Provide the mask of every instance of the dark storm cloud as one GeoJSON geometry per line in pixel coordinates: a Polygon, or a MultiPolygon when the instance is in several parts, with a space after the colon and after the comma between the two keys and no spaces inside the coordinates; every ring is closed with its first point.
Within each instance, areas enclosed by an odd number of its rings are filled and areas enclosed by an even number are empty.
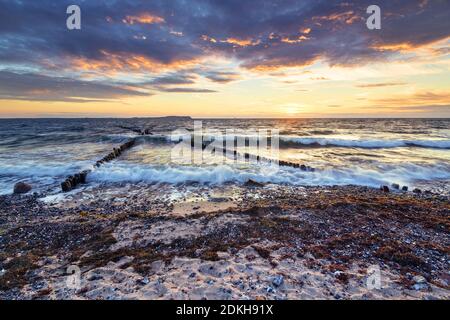
{"type": "MultiPolygon", "coordinates": [[[[260,69],[308,65],[319,59],[333,65],[348,65],[361,64],[386,58],[397,52],[396,46],[401,45],[405,48],[413,48],[450,36],[449,0],[392,0],[376,1],[382,10],[382,29],[371,31],[366,28],[366,10],[373,0],[345,1],[321,0],[254,0],[250,1],[234,0],[152,0],[92,1],[68,0],[26,0],[20,1],[0,0],[0,62],[9,68],[58,70],[70,71],[75,61],[102,61],[108,70],[109,62],[114,56],[120,62],[110,66],[111,71],[139,70],[139,62],[144,60],[159,67],[164,66],[175,68],[185,62],[194,62],[211,55],[223,55],[234,59],[243,67],[260,69]],[[66,29],[66,7],[72,4],[79,4],[82,10],[82,31],[70,31],[66,29]]],[[[218,83],[225,83],[235,80],[234,74],[209,73],[201,70],[197,75],[218,83]]],[[[154,79],[162,85],[179,85],[190,84],[195,78],[173,78],[154,79]]],[[[85,71],[93,67],[89,64],[83,64],[85,71]]]]}
{"type": "Polygon", "coordinates": [[[383,11],[382,31],[370,31],[365,27],[366,9],[373,1],[287,0],[283,1],[265,0],[242,1],[234,0],[191,0],[187,2],[181,0],[125,1],[75,1],[31,0],[19,1],[1,0],[0,21],[1,46],[0,55],[3,61],[27,62],[46,57],[58,57],[62,55],[79,56],[90,59],[104,59],[103,52],[141,55],[165,64],[182,60],[188,60],[204,56],[208,49],[235,56],[243,61],[244,65],[251,67],[262,65],[271,66],[308,63],[319,57],[327,58],[331,63],[349,63],[383,56],[378,50],[373,49],[372,45],[407,43],[413,46],[425,44],[449,36],[450,25],[448,0],[429,0],[377,1],[383,11]],[[82,31],[68,31],[65,26],[65,10],[69,4],[79,4],[82,9],[82,31]],[[127,23],[127,17],[138,17],[145,14],[163,19],[152,23],[141,22],[127,23]],[[238,46],[225,40],[230,39],[251,39],[255,43],[247,46],[238,46]],[[216,42],[201,40],[204,35],[213,38],[216,42]],[[299,30],[308,28],[310,32],[304,34],[299,30]],[[303,35],[305,40],[297,40],[303,35]]]}
{"type": "Polygon", "coordinates": [[[11,99],[37,101],[54,101],[77,102],[86,102],[116,99],[127,96],[149,96],[149,93],[101,83],[92,81],[85,81],[61,77],[50,77],[42,75],[29,73],[21,74],[5,71],[0,71],[0,100],[11,99]]]}

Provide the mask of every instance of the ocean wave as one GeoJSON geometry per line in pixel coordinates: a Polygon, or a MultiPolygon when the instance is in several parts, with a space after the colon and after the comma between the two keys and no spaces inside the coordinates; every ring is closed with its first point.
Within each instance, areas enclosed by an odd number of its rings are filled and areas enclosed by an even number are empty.
{"type": "Polygon", "coordinates": [[[0,165],[0,176],[12,176],[22,178],[49,177],[55,177],[69,175],[78,170],[86,168],[90,168],[88,162],[83,162],[81,163],[76,163],[64,165],[65,164],[41,164],[37,163],[9,164],[4,164],[0,165]]]}
{"type": "MultiPolygon", "coordinates": [[[[356,139],[334,138],[291,136],[279,135],[280,147],[302,146],[307,147],[335,147],[358,148],[370,149],[383,148],[417,147],[423,148],[446,149],[450,149],[450,139],[428,140],[407,140],[397,139],[393,140],[381,139],[356,139]]],[[[164,143],[177,142],[183,140],[193,139],[194,135],[186,134],[174,135],[172,136],[160,134],[158,135],[146,136],[140,137],[145,141],[156,141],[164,143]]],[[[221,140],[224,141],[238,139],[242,141],[246,139],[256,141],[256,140],[265,138],[264,136],[246,135],[225,136],[215,135],[203,135],[203,141],[221,140]]]]}
{"type": "Polygon", "coordinates": [[[385,184],[397,183],[410,186],[416,180],[450,179],[449,165],[441,164],[430,166],[423,166],[414,164],[396,165],[387,165],[370,168],[355,167],[349,168],[330,168],[309,172],[304,172],[294,168],[281,167],[277,170],[272,170],[268,167],[255,166],[246,169],[223,165],[202,167],[165,165],[161,166],[156,166],[137,164],[112,163],[98,169],[88,176],[88,182],[135,182],[181,184],[198,183],[203,184],[220,185],[226,183],[234,183],[243,184],[250,179],[262,183],[297,185],[359,185],[375,187],[385,184]]]}
{"type": "Polygon", "coordinates": [[[280,137],[280,142],[287,144],[293,144],[301,146],[332,147],[366,148],[387,148],[410,147],[432,148],[441,149],[450,149],[450,140],[395,140],[373,139],[362,140],[354,139],[330,138],[306,137],[280,137]]]}

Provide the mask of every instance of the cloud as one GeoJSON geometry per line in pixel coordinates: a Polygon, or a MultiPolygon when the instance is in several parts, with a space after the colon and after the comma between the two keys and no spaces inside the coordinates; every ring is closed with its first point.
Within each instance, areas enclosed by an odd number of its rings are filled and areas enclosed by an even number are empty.
{"type": "Polygon", "coordinates": [[[381,105],[392,106],[399,106],[428,105],[450,105],[450,93],[446,92],[434,92],[426,91],[424,92],[418,92],[409,95],[395,96],[387,98],[377,99],[371,101],[381,105]]]}
{"type": "Polygon", "coordinates": [[[118,99],[123,97],[138,96],[150,96],[150,92],[144,92],[130,89],[125,87],[112,85],[94,81],[85,81],[62,77],[51,77],[43,75],[28,73],[21,74],[7,71],[0,71],[0,99],[9,99],[33,101],[45,101],[84,102],[94,102],[118,99]]]}
{"type": "Polygon", "coordinates": [[[386,82],[384,83],[378,83],[360,84],[356,85],[356,87],[361,88],[375,88],[393,86],[402,86],[408,84],[405,82],[386,82]]]}
{"type": "MultiPolygon", "coordinates": [[[[144,76],[151,78],[148,87],[157,86],[159,91],[174,92],[215,92],[214,90],[187,88],[183,86],[195,84],[197,78],[206,78],[217,84],[224,84],[240,79],[239,73],[201,69],[207,60],[226,60],[236,67],[270,73],[288,67],[303,67],[319,62],[333,66],[350,66],[399,59],[405,53],[412,54],[416,49],[450,37],[450,24],[447,1],[400,0],[396,1],[380,0],[378,4],[383,10],[382,30],[368,30],[365,23],[366,9],[373,2],[369,0],[328,1],[320,0],[256,0],[252,1],[232,0],[170,0],[78,1],[82,11],[82,30],[68,31],[65,25],[66,7],[75,1],[25,0],[20,1],[0,0],[0,68],[11,70],[17,74],[43,74],[51,88],[50,73],[69,79],[85,75],[96,77],[125,77],[136,82],[144,76]],[[193,77],[183,77],[180,73],[195,69],[193,77]]],[[[136,91],[102,83],[92,83],[103,99],[108,92],[134,95],[140,94],[140,89],[136,91]]],[[[52,94],[28,94],[11,89],[9,96],[28,99],[32,97],[52,97],[52,94]]],[[[69,88],[56,90],[55,99],[70,99],[76,92],[69,88]]],[[[441,54],[449,51],[447,47],[435,49],[441,54]]],[[[84,89],[86,97],[96,95],[84,89]]],[[[73,84],[67,80],[63,85],[73,84]]]]}
{"type": "Polygon", "coordinates": [[[178,93],[215,93],[218,91],[208,89],[192,88],[183,88],[179,87],[181,88],[159,88],[159,90],[163,92],[178,93]]]}
{"type": "Polygon", "coordinates": [[[235,81],[239,79],[240,77],[238,73],[232,72],[223,72],[219,71],[213,72],[215,71],[210,71],[203,75],[208,79],[214,82],[219,83],[227,83],[235,81]]]}
{"type": "MultiPolygon", "coordinates": [[[[434,1],[423,5],[422,1],[403,0],[379,2],[383,15],[382,29],[376,32],[368,30],[365,25],[366,9],[372,2],[368,0],[342,2],[338,1],[294,0],[277,1],[259,0],[242,2],[235,0],[220,1],[192,0],[188,3],[182,0],[164,1],[125,0],[108,3],[91,1],[82,3],[82,30],[78,32],[67,31],[63,22],[65,9],[70,1],[33,0],[15,1],[1,0],[2,8],[0,15],[0,34],[2,41],[0,56],[3,61],[17,61],[37,63],[42,59],[61,59],[68,56],[87,61],[109,60],[113,57],[121,57],[125,62],[128,57],[138,57],[158,65],[175,65],[179,62],[197,61],[214,53],[236,58],[242,66],[261,70],[286,66],[304,66],[321,59],[333,65],[363,63],[378,59],[383,59],[402,50],[419,47],[450,36],[450,22],[446,1],[434,1]]],[[[116,66],[122,68],[129,68],[131,64],[123,63],[116,66]]]]}
{"type": "Polygon", "coordinates": [[[126,16],[122,21],[126,24],[130,24],[132,25],[136,23],[143,24],[157,24],[164,23],[165,19],[161,17],[157,16],[154,15],[150,13],[144,12],[145,13],[141,13],[137,16],[126,16]]]}

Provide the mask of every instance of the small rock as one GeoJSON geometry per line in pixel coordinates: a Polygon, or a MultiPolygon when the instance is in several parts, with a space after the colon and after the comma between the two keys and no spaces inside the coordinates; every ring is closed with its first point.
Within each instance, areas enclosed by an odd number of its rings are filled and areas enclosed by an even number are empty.
{"type": "Polygon", "coordinates": [[[400,189],[400,185],[395,183],[391,185],[393,189],[399,190],[400,189]]]}
{"type": "Polygon", "coordinates": [[[416,188],[413,190],[413,193],[417,194],[421,194],[422,192],[420,189],[416,188]]]}
{"type": "Polygon", "coordinates": [[[284,281],[284,280],[283,276],[279,275],[277,276],[273,279],[272,284],[276,287],[278,287],[282,285],[284,281]]]}
{"type": "Polygon", "coordinates": [[[251,179],[249,179],[245,184],[246,187],[264,187],[264,184],[257,182],[251,179]]]}
{"type": "Polygon", "coordinates": [[[402,189],[402,191],[407,192],[408,191],[408,187],[407,186],[403,186],[402,189]]]}
{"type": "Polygon", "coordinates": [[[390,191],[389,187],[387,186],[382,186],[381,185],[380,190],[386,193],[389,193],[390,191]]]}
{"type": "Polygon", "coordinates": [[[415,283],[417,284],[413,285],[413,289],[417,291],[424,290],[428,288],[428,285],[427,284],[419,283],[415,283]]]}
{"type": "Polygon", "coordinates": [[[141,284],[146,285],[150,282],[148,278],[146,277],[140,280],[140,282],[141,284]]]}
{"type": "Polygon", "coordinates": [[[14,185],[14,194],[24,194],[29,192],[32,188],[32,186],[26,183],[22,182],[19,182],[14,185]]]}
{"type": "Polygon", "coordinates": [[[269,286],[266,288],[266,292],[269,293],[275,292],[274,291],[274,289],[270,286],[269,286]]]}
{"type": "Polygon", "coordinates": [[[412,280],[417,284],[422,284],[427,282],[425,278],[423,276],[417,275],[418,276],[414,276],[412,280]]]}
{"type": "Polygon", "coordinates": [[[91,276],[88,278],[88,281],[93,281],[102,280],[103,278],[103,276],[95,274],[91,276]]]}

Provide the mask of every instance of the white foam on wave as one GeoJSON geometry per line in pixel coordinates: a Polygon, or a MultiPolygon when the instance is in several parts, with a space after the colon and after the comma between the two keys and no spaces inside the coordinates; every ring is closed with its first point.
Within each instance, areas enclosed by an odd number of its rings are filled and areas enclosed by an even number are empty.
{"type": "Polygon", "coordinates": [[[196,183],[218,185],[231,182],[241,184],[246,182],[250,179],[262,183],[297,185],[359,185],[377,187],[383,184],[397,183],[410,186],[416,180],[450,179],[450,168],[444,164],[427,167],[413,164],[393,165],[368,169],[359,167],[345,168],[331,168],[309,172],[304,172],[298,169],[287,167],[281,167],[278,171],[262,170],[257,166],[249,168],[240,168],[223,165],[206,167],[172,166],[168,165],[160,166],[155,166],[135,164],[125,164],[115,163],[101,167],[88,176],[88,180],[92,182],[138,182],[175,184],[196,183]]]}
{"type": "MultiPolygon", "coordinates": [[[[324,137],[304,137],[298,136],[280,135],[279,138],[281,142],[290,143],[307,146],[330,146],[356,148],[388,148],[411,147],[433,148],[440,149],[450,149],[450,139],[431,139],[427,140],[421,139],[416,140],[410,139],[394,139],[390,140],[386,139],[355,139],[324,137]]],[[[226,136],[224,135],[204,135],[203,137],[204,141],[210,141],[216,139],[223,141],[235,139],[249,139],[256,140],[266,138],[265,136],[251,135],[239,135],[226,136]]],[[[181,140],[186,140],[194,138],[192,134],[184,135],[180,134],[171,136],[159,134],[161,135],[145,136],[145,139],[152,140],[162,140],[168,142],[177,142],[181,140]]]]}
{"type": "Polygon", "coordinates": [[[345,147],[368,148],[392,148],[413,146],[427,148],[450,149],[450,140],[396,140],[374,139],[353,139],[333,138],[305,137],[283,136],[279,139],[285,142],[289,142],[301,145],[309,145],[332,146],[345,147]]]}

